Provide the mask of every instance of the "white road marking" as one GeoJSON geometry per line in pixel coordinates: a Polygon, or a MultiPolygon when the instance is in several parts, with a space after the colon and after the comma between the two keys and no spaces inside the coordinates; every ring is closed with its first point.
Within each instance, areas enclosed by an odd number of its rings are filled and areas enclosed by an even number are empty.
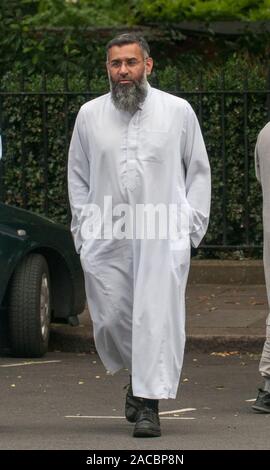
{"type": "Polygon", "coordinates": [[[74,415],[68,415],[64,417],[67,418],[71,418],[94,419],[125,419],[125,417],[123,416],[94,416],[74,415]]]}
{"type": "Polygon", "coordinates": [[[191,417],[162,417],[159,419],[164,420],[194,420],[197,418],[191,417]]]}
{"type": "MultiPolygon", "coordinates": [[[[127,419],[123,416],[86,416],[80,415],[82,416],[74,415],[68,415],[64,417],[66,418],[70,418],[91,419],[127,419]]],[[[192,417],[161,417],[161,420],[193,420],[196,418],[192,417]]]]}
{"type": "Polygon", "coordinates": [[[178,413],[183,413],[189,411],[195,411],[198,409],[194,408],[187,408],[183,409],[175,410],[159,412],[159,415],[164,415],[178,413]]]}
{"type": "Polygon", "coordinates": [[[63,361],[59,360],[51,360],[49,361],[30,361],[18,363],[10,364],[0,365],[0,367],[4,368],[11,367],[15,367],[29,365],[42,364],[55,363],[59,363],[63,361]]]}
{"type": "Polygon", "coordinates": [[[255,402],[256,400],[256,398],[252,399],[248,399],[244,401],[248,402],[255,402]]]}

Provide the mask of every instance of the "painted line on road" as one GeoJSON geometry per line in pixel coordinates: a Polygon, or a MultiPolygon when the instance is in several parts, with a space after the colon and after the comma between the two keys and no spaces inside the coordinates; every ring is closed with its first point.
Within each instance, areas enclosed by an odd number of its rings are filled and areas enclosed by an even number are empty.
{"type": "MultiPolygon", "coordinates": [[[[127,419],[123,416],[86,416],[68,415],[64,417],[72,419],[76,418],[83,419],[127,419]]],[[[193,420],[196,418],[192,417],[163,417],[162,415],[161,420],[193,420]]]]}
{"type": "Polygon", "coordinates": [[[198,409],[194,408],[185,408],[183,409],[175,410],[159,412],[160,417],[162,415],[164,415],[178,413],[182,413],[190,411],[195,411],[198,409]]]}
{"type": "Polygon", "coordinates": [[[58,363],[63,362],[60,360],[52,360],[48,361],[30,361],[18,363],[10,364],[0,365],[0,367],[4,368],[11,367],[15,367],[28,365],[32,365],[39,364],[37,365],[44,364],[54,363],[58,363]]]}
{"type": "Polygon", "coordinates": [[[163,416],[159,419],[164,420],[194,420],[197,418],[191,417],[177,417],[175,416],[171,417],[167,416],[169,417],[163,417],[163,416]]]}

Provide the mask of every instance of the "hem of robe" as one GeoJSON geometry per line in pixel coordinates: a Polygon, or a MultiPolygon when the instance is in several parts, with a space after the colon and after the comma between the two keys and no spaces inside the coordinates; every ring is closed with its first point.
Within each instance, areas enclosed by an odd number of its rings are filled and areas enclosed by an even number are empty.
{"type": "Polygon", "coordinates": [[[160,394],[155,395],[151,394],[142,394],[141,392],[140,396],[138,395],[135,396],[139,396],[141,398],[145,398],[149,400],[167,400],[171,399],[175,400],[176,398],[176,393],[170,393],[165,395],[160,393],[160,394]]]}
{"type": "Polygon", "coordinates": [[[175,399],[177,394],[177,392],[170,392],[165,394],[163,391],[162,393],[158,393],[154,394],[150,393],[136,393],[136,396],[134,393],[134,396],[147,399],[159,400],[164,399],[175,399]]]}
{"type": "Polygon", "coordinates": [[[96,344],[96,349],[100,359],[104,366],[108,374],[113,375],[119,371],[123,369],[129,370],[127,366],[123,364],[119,365],[118,363],[117,366],[114,362],[114,364],[108,362],[107,357],[105,358],[102,353],[99,352],[99,349],[96,344]]]}

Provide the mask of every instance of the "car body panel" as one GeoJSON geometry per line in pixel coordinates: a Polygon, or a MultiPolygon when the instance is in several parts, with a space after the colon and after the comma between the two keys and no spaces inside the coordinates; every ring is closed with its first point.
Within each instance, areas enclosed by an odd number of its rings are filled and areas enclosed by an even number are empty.
{"type": "Polygon", "coordinates": [[[53,293],[54,301],[55,318],[67,318],[71,316],[77,315],[84,309],[85,301],[84,280],[79,258],[75,250],[71,234],[68,228],[62,225],[55,223],[48,219],[25,210],[10,206],[0,203],[0,306],[3,301],[8,288],[8,284],[14,271],[22,259],[29,253],[40,253],[46,258],[55,289],[53,293]]]}

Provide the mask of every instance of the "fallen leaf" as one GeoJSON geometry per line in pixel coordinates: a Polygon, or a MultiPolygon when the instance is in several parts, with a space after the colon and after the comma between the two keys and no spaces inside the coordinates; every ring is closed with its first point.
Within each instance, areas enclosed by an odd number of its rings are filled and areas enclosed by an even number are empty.
{"type": "Polygon", "coordinates": [[[200,296],[197,298],[201,301],[209,300],[209,297],[207,296],[200,296]]]}
{"type": "Polygon", "coordinates": [[[210,355],[214,356],[225,357],[237,355],[239,354],[239,351],[227,351],[229,352],[223,351],[225,352],[212,352],[210,355]]]}

